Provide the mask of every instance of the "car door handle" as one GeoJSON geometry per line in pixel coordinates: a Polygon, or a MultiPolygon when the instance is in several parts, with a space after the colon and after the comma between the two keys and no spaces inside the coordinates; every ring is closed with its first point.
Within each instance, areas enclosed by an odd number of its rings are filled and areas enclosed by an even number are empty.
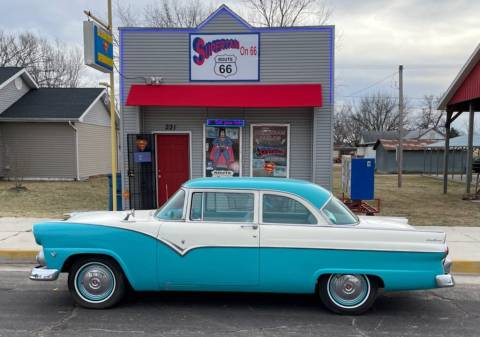
{"type": "Polygon", "coordinates": [[[241,225],[240,227],[243,229],[250,229],[254,230],[258,229],[258,225],[241,225]]]}

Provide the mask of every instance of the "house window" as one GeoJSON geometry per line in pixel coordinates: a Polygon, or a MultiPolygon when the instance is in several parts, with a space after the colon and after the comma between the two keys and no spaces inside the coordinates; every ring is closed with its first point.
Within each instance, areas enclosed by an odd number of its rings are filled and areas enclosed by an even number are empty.
{"type": "Polygon", "coordinates": [[[256,177],[278,177],[289,178],[289,124],[253,124],[251,127],[251,176],[256,177]]]}

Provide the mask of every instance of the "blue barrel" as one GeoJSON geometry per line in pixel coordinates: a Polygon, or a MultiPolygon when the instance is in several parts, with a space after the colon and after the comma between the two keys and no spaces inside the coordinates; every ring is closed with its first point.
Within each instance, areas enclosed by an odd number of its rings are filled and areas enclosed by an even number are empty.
{"type": "MultiPolygon", "coordinates": [[[[122,204],[122,183],[121,174],[117,172],[117,210],[121,210],[123,209],[122,204]]],[[[113,210],[112,187],[112,175],[108,173],[108,210],[112,211],[113,210]]]]}

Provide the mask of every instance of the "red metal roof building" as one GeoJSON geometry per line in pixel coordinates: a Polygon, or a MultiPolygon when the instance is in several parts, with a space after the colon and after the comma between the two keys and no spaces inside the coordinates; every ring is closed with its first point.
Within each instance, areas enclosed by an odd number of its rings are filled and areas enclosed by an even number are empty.
{"type": "MultiPolygon", "coordinates": [[[[472,169],[473,155],[474,112],[480,110],[480,44],[475,50],[454,80],[442,98],[438,106],[438,110],[446,110],[447,114],[446,125],[447,136],[445,142],[445,149],[449,149],[450,145],[449,133],[451,124],[457,118],[464,112],[469,112],[468,141],[467,150],[466,195],[469,197],[479,197],[479,191],[475,191],[474,195],[471,195],[472,169]]],[[[447,193],[447,180],[449,168],[448,161],[449,151],[444,151],[444,193],[447,193]]]]}

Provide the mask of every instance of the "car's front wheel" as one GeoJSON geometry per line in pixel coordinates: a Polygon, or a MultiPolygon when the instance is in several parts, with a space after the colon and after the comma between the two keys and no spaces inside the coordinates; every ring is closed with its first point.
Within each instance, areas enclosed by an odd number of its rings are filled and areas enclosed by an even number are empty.
{"type": "Polygon", "coordinates": [[[372,306],[376,298],[378,288],[376,282],[370,279],[367,275],[357,274],[332,274],[322,277],[319,281],[319,295],[324,305],[330,310],[336,313],[356,315],[364,312],[372,306]]]}
{"type": "Polygon", "coordinates": [[[76,260],[73,264],[69,272],[68,283],[69,290],[75,302],[81,306],[86,308],[97,309],[102,309],[114,306],[123,298],[125,291],[125,278],[122,271],[116,262],[108,258],[102,257],[87,257],[76,260]]]}

